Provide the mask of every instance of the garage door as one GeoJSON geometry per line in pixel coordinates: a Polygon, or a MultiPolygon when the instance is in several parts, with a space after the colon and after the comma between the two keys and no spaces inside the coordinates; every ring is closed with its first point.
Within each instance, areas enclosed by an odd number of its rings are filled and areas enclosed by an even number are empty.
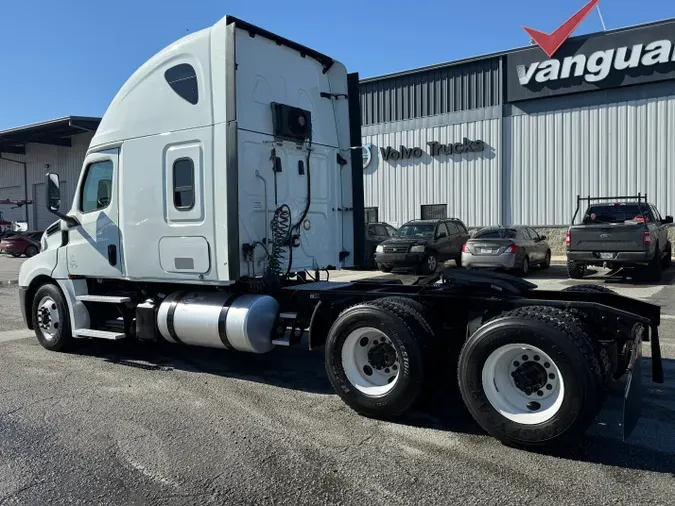
{"type": "MultiPolygon", "coordinates": [[[[25,221],[25,207],[14,209],[12,209],[13,205],[8,205],[0,204],[0,210],[3,220],[10,221],[25,221]]],[[[10,199],[11,200],[25,200],[25,192],[21,186],[13,186],[11,187],[0,187],[0,200],[10,199]]]]}
{"type": "MultiPolygon", "coordinates": [[[[48,211],[46,204],[46,183],[33,184],[34,216],[34,230],[44,230],[58,219],[55,215],[48,211]]],[[[61,181],[60,186],[62,202],[61,203],[61,212],[67,212],[70,208],[70,202],[68,198],[67,186],[65,181],[61,181]]]]}

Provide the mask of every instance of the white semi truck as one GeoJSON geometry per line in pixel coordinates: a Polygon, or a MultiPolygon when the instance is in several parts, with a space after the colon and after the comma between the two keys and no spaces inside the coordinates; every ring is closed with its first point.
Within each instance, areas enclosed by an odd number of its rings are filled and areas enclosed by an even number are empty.
{"type": "Polygon", "coordinates": [[[308,342],[310,349],[324,348],[327,374],[337,394],[351,407],[365,416],[393,419],[416,406],[426,391],[444,389],[457,380],[466,407],[487,432],[508,445],[524,448],[570,447],[595,419],[610,383],[627,375],[624,433],[627,438],[639,415],[641,341],[651,341],[653,381],[663,382],[658,333],[660,308],[592,285],[559,292],[535,290],[535,285],[511,276],[454,269],[410,285],[393,282],[334,282],[326,279],[332,270],[359,264],[363,245],[362,166],[358,77],[332,58],[228,15],[211,27],[185,37],[155,55],[132,75],[111,103],[88,149],[70,210],[61,208],[59,176],[47,173],[47,206],[60,219],[45,232],[40,253],[21,265],[20,301],[25,321],[45,349],[61,351],[84,339],[164,341],[178,346],[203,346],[236,352],[267,353],[276,347],[308,342]]]}

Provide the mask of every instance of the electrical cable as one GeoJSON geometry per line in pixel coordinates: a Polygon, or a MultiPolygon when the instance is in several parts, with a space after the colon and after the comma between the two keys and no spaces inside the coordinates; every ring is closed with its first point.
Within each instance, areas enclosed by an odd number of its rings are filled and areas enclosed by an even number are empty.
{"type": "MultiPolygon", "coordinates": [[[[307,195],[305,207],[301,216],[295,225],[291,228],[290,232],[289,241],[292,241],[293,232],[299,229],[306,217],[308,213],[311,202],[311,178],[310,159],[312,142],[310,137],[307,149],[306,164],[307,186],[307,195]]],[[[293,249],[293,244],[289,243],[289,249],[290,253],[288,267],[286,272],[286,276],[289,275],[292,267],[293,249]]]]}

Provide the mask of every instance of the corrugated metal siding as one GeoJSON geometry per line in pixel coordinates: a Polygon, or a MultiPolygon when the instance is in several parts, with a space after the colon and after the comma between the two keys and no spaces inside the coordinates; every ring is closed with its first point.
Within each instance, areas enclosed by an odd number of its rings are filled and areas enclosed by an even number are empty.
{"type": "Polygon", "coordinates": [[[576,209],[576,194],[596,196],[630,195],[647,192],[649,200],[654,203],[662,214],[675,214],[675,142],[675,96],[623,102],[505,118],[507,162],[505,174],[508,222],[518,224],[541,225],[568,225],[576,209]]]}
{"type": "MultiPolygon", "coordinates": [[[[8,187],[19,186],[23,187],[24,182],[23,169],[23,165],[5,160],[0,160],[0,187],[8,187]]],[[[20,155],[2,154],[3,157],[23,162],[24,157],[20,155]]]]}
{"type": "Polygon", "coordinates": [[[363,125],[368,125],[430,116],[452,112],[495,106],[501,104],[499,71],[499,58],[494,58],[460,65],[391,78],[384,78],[360,84],[360,96],[363,125]]]}
{"type": "Polygon", "coordinates": [[[399,226],[409,220],[420,217],[422,204],[447,204],[448,216],[460,217],[467,226],[487,225],[498,222],[501,203],[499,170],[500,134],[499,120],[494,119],[464,124],[388,133],[364,137],[364,143],[373,143],[372,163],[364,170],[364,203],[366,207],[377,207],[379,219],[399,226]],[[481,139],[487,144],[483,152],[458,155],[431,157],[428,153],[427,142],[436,141],[441,143],[462,142],[464,137],[474,140],[481,139]],[[381,158],[380,148],[389,146],[398,149],[401,144],[409,148],[420,147],[426,152],[421,158],[386,162],[381,158]]]}

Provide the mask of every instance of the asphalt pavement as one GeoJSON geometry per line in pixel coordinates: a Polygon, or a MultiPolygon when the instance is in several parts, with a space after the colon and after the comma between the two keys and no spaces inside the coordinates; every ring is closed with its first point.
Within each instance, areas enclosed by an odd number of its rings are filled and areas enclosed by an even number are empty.
{"type": "MultiPolygon", "coordinates": [[[[91,341],[85,342],[73,353],[53,353],[42,349],[28,331],[22,330],[16,287],[0,287],[0,481],[0,506],[58,504],[116,505],[315,504],[373,505],[510,504],[545,505],[674,504],[675,488],[675,314],[672,279],[666,278],[663,285],[648,288],[617,279],[612,286],[635,297],[666,302],[661,330],[667,379],[661,386],[650,382],[650,358],[643,358],[644,414],[631,438],[625,444],[620,437],[621,388],[616,388],[580,449],[564,459],[509,449],[482,432],[459,402],[451,397],[438,413],[415,412],[398,424],[373,420],[355,414],[334,395],[324,372],[322,352],[297,348],[276,350],[261,356],[203,350],[91,341]]],[[[553,270],[531,275],[542,286],[553,287],[569,282],[553,270]]],[[[448,367],[448,383],[454,380],[454,372],[448,367]]]]}

